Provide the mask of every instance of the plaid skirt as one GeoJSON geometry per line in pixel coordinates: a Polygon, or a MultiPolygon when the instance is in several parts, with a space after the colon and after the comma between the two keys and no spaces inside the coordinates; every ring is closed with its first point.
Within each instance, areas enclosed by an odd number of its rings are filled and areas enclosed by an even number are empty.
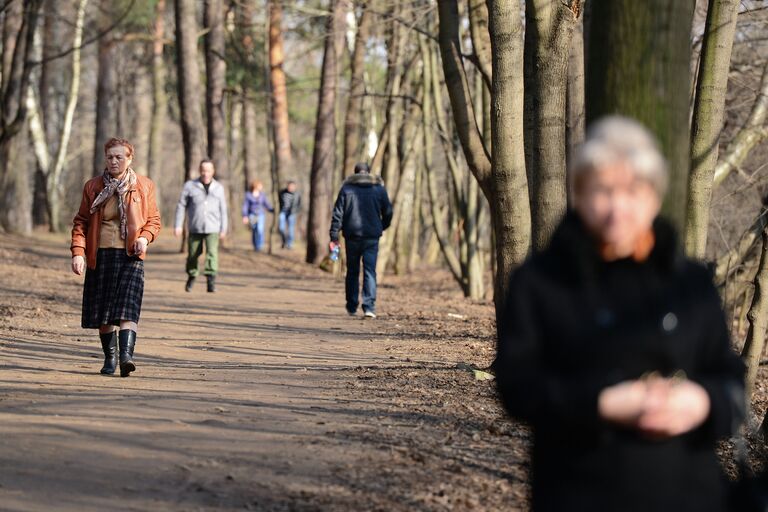
{"type": "Polygon", "coordinates": [[[138,258],[128,256],[124,249],[98,249],[96,269],[87,269],[83,291],[82,314],[81,324],[83,328],[98,328],[103,325],[119,325],[121,319],[138,323],[140,314],[144,288],[144,268],[143,261],[138,258]]]}

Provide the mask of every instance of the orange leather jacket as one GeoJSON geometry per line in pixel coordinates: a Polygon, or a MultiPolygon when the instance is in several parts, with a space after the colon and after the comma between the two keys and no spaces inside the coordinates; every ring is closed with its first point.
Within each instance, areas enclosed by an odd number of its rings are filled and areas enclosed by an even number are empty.
{"type": "MultiPolygon", "coordinates": [[[[125,241],[126,251],[129,256],[134,256],[132,248],[138,237],[145,237],[150,244],[156,239],[161,228],[161,221],[156,202],[155,186],[152,180],[144,176],[137,175],[137,182],[134,188],[128,191],[125,198],[127,236],[125,241]]],[[[99,208],[96,212],[90,214],[90,208],[94,200],[104,187],[102,176],[97,176],[86,182],[79,210],[74,218],[71,240],[71,250],[72,256],[85,256],[88,268],[95,269],[102,221],[103,208],[99,208]]],[[[144,259],[146,253],[137,256],[144,259]]]]}

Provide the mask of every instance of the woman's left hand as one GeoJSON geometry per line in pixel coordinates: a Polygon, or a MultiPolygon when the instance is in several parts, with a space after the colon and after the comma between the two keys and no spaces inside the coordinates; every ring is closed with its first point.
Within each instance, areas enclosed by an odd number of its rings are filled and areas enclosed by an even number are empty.
{"type": "Polygon", "coordinates": [[[637,428],[652,437],[667,438],[683,434],[700,426],[708,417],[710,410],[710,401],[708,393],[702,386],[690,380],[674,381],[662,379],[666,382],[659,383],[664,388],[661,399],[648,401],[646,407],[637,422],[637,428]]]}
{"type": "Polygon", "coordinates": [[[145,253],[148,245],[148,240],[143,237],[139,237],[135,242],[133,248],[133,252],[137,255],[141,255],[145,253]]]}

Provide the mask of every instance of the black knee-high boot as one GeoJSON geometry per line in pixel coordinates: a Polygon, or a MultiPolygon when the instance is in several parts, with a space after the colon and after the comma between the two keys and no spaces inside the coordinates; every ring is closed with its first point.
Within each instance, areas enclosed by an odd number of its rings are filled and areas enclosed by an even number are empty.
{"type": "Polygon", "coordinates": [[[132,361],[136,339],[136,332],[129,329],[119,330],[118,337],[119,349],[120,376],[125,377],[129,376],[131,372],[135,371],[137,365],[132,361]]]}
{"type": "Polygon", "coordinates": [[[114,374],[116,370],[117,364],[118,334],[116,330],[106,333],[100,333],[100,337],[103,351],[105,358],[103,367],[100,371],[101,374],[110,375],[114,374]]]}

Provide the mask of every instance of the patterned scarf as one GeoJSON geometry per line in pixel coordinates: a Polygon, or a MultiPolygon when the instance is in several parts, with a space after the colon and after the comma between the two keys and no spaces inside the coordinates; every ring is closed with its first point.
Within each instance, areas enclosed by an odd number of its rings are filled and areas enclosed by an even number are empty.
{"type": "Polygon", "coordinates": [[[137,181],[136,173],[132,168],[128,168],[121,180],[112,177],[106,169],[103,174],[104,188],[96,198],[90,208],[91,215],[102,206],[111,196],[116,194],[118,199],[118,208],[120,215],[120,233],[121,239],[126,239],[127,235],[126,218],[124,200],[124,196],[126,192],[134,187],[137,181]]]}

